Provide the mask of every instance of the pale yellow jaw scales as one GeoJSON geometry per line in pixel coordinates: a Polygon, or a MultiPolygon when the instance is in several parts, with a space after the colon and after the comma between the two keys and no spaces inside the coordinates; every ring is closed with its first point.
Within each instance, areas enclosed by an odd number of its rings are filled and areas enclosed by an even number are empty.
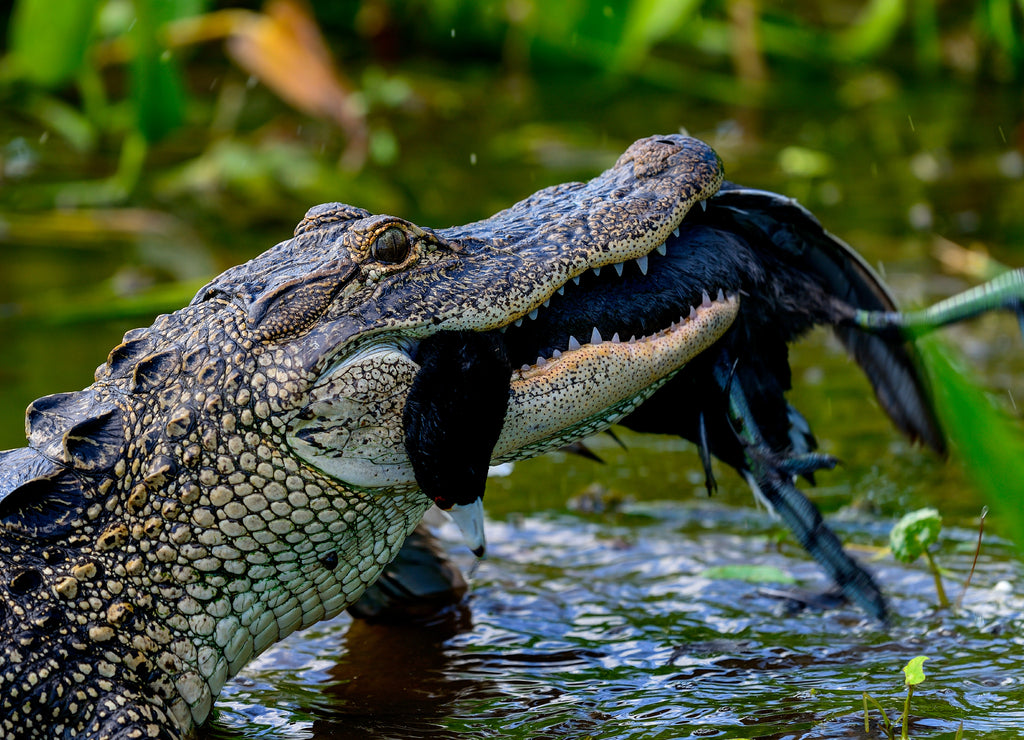
{"type": "Polygon", "coordinates": [[[543,363],[515,372],[511,383],[510,402],[503,429],[493,455],[493,461],[521,459],[558,447],[605,429],[631,412],[688,362],[715,343],[733,323],[739,308],[739,296],[730,296],[696,309],[694,315],[657,334],[630,342],[606,341],[584,345],[543,363]]]}

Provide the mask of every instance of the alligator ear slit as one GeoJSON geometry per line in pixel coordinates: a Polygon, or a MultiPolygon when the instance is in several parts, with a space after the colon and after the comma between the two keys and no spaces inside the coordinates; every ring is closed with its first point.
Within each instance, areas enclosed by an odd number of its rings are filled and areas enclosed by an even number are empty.
{"type": "Polygon", "coordinates": [[[259,296],[248,308],[248,318],[251,325],[256,328],[260,339],[276,339],[298,333],[314,325],[325,314],[336,295],[357,267],[352,263],[339,271],[325,270],[318,274],[304,275],[290,279],[259,296]]]}

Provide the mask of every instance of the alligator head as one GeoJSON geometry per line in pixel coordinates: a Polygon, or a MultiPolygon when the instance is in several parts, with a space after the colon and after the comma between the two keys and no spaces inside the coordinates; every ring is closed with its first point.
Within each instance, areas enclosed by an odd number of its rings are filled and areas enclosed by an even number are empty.
{"type": "MultiPolygon", "coordinates": [[[[3,728],[30,737],[59,735],[177,737],[205,720],[223,684],[255,655],[296,629],[341,612],[375,580],[432,502],[465,504],[481,493],[438,469],[435,457],[473,446],[473,434],[445,438],[445,418],[432,430],[430,400],[461,382],[474,385],[473,361],[491,352],[497,359],[481,377],[490,400],[473,463],[523,458],[580,438],[633,413],[652,393],[727,331],[739,312],[738,284],[716,283],[714,271],[682,281],[668,266],[687,217],[722,184],[721,162],[709,147],[692,139],[671,135],[637,141],[610,170],[588,183],[551,187],[483,222],[437,231],[341,204],[311,208],[291,239],[212,280],[187,307],[125,335],[86,390],[39,399],[27,411],[28,447],[0,454],[0,557],[6,577],[0,604],[3,728]],[[423,446],[403,426],[410,395],[422,402],[423,446]],[[448,346],[462,347],[470,368],[452,361],[448,346]]],[[[455,414],[471,416],[472,407],[455,394],[455,414]]]]}

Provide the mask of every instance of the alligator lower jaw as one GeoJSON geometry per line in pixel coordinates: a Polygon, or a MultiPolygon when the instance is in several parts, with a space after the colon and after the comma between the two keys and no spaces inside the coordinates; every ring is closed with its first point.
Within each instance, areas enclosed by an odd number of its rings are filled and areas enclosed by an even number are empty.
{"type": "Polygon", "coordinates": [[[518,459],[558,447],[604,429],[627,415],[691,360],[716,342],[732,324],[739,310],[739,297],[719,292],[716,300],[706,297],[700,306],[691,309],[690,314],[654,335],[622,342],[616,334],[610,341],[603,341],[596,328],[590,343],[581,345],[572,338],[567,350],[549,358],[538,358],[537,364],[515,371],[512,378],[508,413],[493,456],[493,460],[518,459]]]}

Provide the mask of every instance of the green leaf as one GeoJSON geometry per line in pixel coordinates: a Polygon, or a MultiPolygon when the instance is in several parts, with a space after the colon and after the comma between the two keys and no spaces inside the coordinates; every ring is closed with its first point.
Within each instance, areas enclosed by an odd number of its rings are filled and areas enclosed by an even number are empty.
{"type": "Polygon", "coordinates": [[[903,669],[905,676],[905,684],[909,686],[917,685],[921,683],[925,680],[925,675],[923,671],[923,662],[929,659],[927,656],[919,656],[910,660],[903,669]]]}
{"type": "Polygon", "coordinates": [[[796,580],[788,574],[773,566],[755,565],[731,565],[727,566],[717,566],[708,568],[702,571],[700,575],[706,578],[719,580],[724,579],[738,580],[755,583],[772,583],[795,584],[796,580]]]}
{"type": "Polygon", "coordinates": [[[926,366],[942,424],[950,439],[955,458],[962,461],[971,479],[987,498],[996,522],[1006,534],[1015,539],[1018,547],[1024,546],[1024,508],[1019,504],[1024,498],[1024,436],[1018,422],[1011,421],[1005,411],[995,405],[991,399],[954,364],[952,349],[934,336],[916,342],[926,366]]]}
{"type": "Polygon", "coordinates": [[[13,11],[9,31],[9,62],[15,75],[45,88],[54,88],[71,79],[83,64],[91,33],[97,4],[96,0],[19,0],[13,11]]]}
{"type": "Polygon", "coordinates": [[[159,36],[163,24],[182,17],[200,6],[195,3],[186,3],[182,6],[168,0],[137,0],[135,6],[137,14],[136,21],[129,34],[134,50],[131,66],[131,97],[136,111],[137,127],[148,142],[158,141],[180,126],[184,119],[185,109],[185,90],[180,71],[172,52],[164,47],[159,36]]]}
{"type": "Polygon", "coordinates": [[[650,47],[669,35],[677,28],[686,22],[699,6],[701,0],[638,0],[630,4],[621,36],[612,61],[612,67],[619,69],[632,69],[642,64],[647,57],[650,47]]]}
{"type": "Polygon", "coordinates": [[[895,557],[905,563],[911,563],[923,554],[925,550],[937,540],[941,527],[941,517],[935,508],[924,508],[904,515],[890,531],[890,546],[895,557]]]}
{"type": "Polygon", "coordinates": [[[876,55],[891,44],[904,20],[907,4],[904,0],[872,0],[865,6],[856,22],[839,34],[835,46],[840,55],[849,58],[864,58],[876,55]]]}

